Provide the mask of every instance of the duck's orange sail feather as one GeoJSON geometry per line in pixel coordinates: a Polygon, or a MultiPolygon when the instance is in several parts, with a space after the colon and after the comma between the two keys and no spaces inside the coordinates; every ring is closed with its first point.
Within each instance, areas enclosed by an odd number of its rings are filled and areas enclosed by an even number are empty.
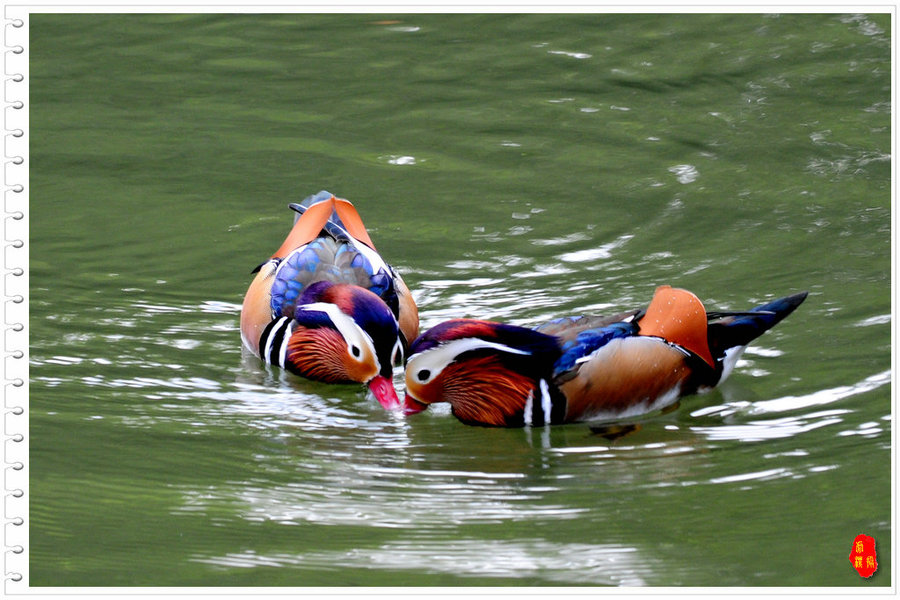
{"type": "Polygon", "coordinates": [[[696,354],[712,367],[716,365],[710,351],[707,335],[707,313],[701,301],[692,293],[686,290],[664,285],[658,287],[652,300],[640,322],[640,335],[659,337],[684,348],[696,354]]]}
{"type": "Polygon", "coordinates": [[[334,211],[334,197],[312,205],[303,213],[294,225],[284,242],[272,256],[272,258],[283,258],[293,250],[315,239],[320,233],[334,211]]]}
{"type": "Polygon", "coordinates": [[[351,236],[367,245],[374,250],[375,247],[357,211],[350,201],[336,197],[332,197],[334,204],[335,211],[343,223],[347,231],[351,236]]]}

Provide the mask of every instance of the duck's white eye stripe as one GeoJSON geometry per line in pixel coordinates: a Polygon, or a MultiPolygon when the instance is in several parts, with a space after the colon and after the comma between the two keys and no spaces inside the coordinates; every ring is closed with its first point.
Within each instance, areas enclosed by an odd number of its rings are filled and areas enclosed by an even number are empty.
{"type": "Polygon", "coordinates": [[[380,372],[380,367],[371,337],[357,324],[353,318],[345,314],[334,304],[318,302],[298,306],[296,310],[323,312],[328,315],[330,319],[347,343],[348,353],[357,358],[352,351],[354,346],[367,349],[370,355],[375,361],[380,372]]]}
{"type": "Polygon", "coordinates": [[[507,353],[521,355],[530,355],[530,352],[502,344],[476,338],[462,338],[445,343],[433,348],[411,356],[408,362],[408,369],[412,369],[416,373],[427,372],[427,377],[418,379],[419,383],[425,384],[435,378],[444,368],[455,360],[460,355],[466,352],[482,349],[491,349],[507,353]]]}

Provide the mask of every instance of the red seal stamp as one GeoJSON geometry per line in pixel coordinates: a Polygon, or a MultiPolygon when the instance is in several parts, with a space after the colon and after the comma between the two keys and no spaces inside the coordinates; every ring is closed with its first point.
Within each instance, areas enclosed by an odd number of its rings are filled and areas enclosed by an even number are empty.
{"type": "Polygon", "coordinates": [[[868,578],[876,571],[877,567],[875,544],[874,538],[864,534],[860,534],[854,539],[849,558],[851,565],[854,567],[861,577],[868,578]]]}

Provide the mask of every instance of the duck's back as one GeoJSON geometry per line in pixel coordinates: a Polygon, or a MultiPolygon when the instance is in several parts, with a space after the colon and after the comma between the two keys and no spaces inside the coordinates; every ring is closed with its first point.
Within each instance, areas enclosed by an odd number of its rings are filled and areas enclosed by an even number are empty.
{"type": "Polygon", "coordinates": [[[388,289],[390,282],[389,276],[383,268],[376,268],[354,243],[348,239],[337,239],[328,235],[322,235],[304,246],[295,250],[282,260],[275,272],[271,292],[271,303],[273,312],[278,316],[292,316],[297,302],[309,285],[316,282],[325,281],[355,285],[372,291],[380,296],[388,289]]]}
{"type": "MultiPolygon", "coordinates": [[[[304,303],[304,295],[309,291],[308,302],[317,302],[311,286],[319,281],[356,286],[372,292],[386,304],[399,322],[404,348],[418,334],[418,311],[414,300],[403,280],[378,253],[356,210],[350,202],[324,191],[307,198],[302,203],[289,205],[297,214],[294,225],[282,244],[269,259],[254,270],[258,273],[245,295],[241,315],[242,340],[247,347],[259,355],[259,337],[270,323],[283,317],[294,318],[297,305],[304,303]]],[[[349,310],[350,306],[340,306],[340,310],[349,310]]]]}

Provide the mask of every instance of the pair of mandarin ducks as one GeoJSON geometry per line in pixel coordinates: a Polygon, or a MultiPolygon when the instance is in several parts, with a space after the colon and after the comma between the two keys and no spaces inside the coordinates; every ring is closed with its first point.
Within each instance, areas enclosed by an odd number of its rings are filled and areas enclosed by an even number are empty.
{"type": "Polygon", "coordinates": [[[281,247],[259,267],[243,301],[240,323],[243,344],[264,361],[315,381],[364,383],[385,409],[417,414],[433,403],[448,402],[454,415],[463,423],[493,426],[540,426],[582,421],[600,421],[640,415],[674,404],[681,396],[713,388],[729,375],[741,353],[749,343],[779,322],[804,301],[806,292],[784,297],[742,312],[708,312],[694,293],[664,285],[659,287],[647,307],[609,316],[581,316],[556,319],[533,329],[478,319],[456,319],[444,322],[419,335],[418,307],[401,277],[378,253],[353,204],[324,191],[289,206],[296,213],[294,225],[281,247]],[[405,366],[406,392],[402,403],[391,380],[394,366],[405,366]]]}

